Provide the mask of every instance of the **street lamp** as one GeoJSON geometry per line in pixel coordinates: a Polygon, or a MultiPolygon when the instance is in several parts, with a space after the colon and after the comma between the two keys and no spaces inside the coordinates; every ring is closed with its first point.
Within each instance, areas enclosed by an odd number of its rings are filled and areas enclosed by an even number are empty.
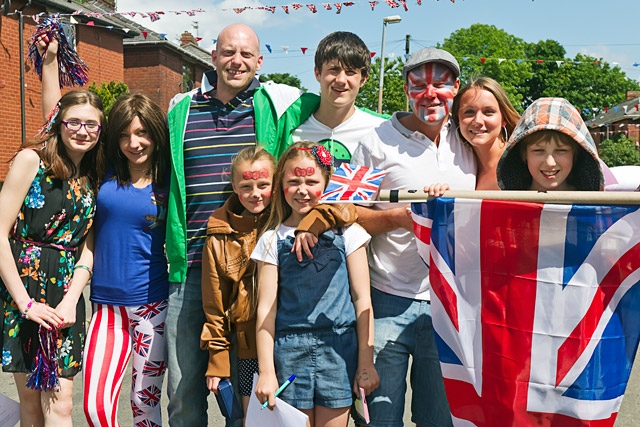
{"type": "Polygon", "coordinates": [[[393,24],[401,22],[402,18],[398,15],[394,15],[392,16],[388,16],[383,18],[382,42],[381,51],[381,57],[380,74],[379,85],[378,108],[378,113],[382,113],[383,86],[384,81],[384,77],[385,53],[384,55],[386,32],[386,27],[388,23],[393,24]]]}

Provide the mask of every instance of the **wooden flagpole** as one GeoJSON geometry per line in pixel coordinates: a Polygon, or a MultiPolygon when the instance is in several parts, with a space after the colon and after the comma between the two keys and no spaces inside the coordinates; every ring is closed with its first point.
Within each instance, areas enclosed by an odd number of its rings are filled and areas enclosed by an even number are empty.
{"type": "MultiPolygon", "coordinates": [[[[525,191],[485,191],[463,190],[448,190],[441,197],[452,198],[481,199],[546,203],[567,204],[600,204],[623,205],[640,205],[640,192],[619,192],[581,191],[555,191],[547,192],[525,191]]],[[[401,202],[405,203],[429,200],[429,196],[421,190],[380,190],[379,201],[390,202],[401,202]]]]}

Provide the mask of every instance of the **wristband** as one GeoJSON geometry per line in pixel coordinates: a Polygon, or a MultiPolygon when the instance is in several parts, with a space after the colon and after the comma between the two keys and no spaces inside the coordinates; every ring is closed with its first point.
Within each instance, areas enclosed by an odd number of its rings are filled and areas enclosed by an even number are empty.
{"type": "Polygon", "coordinates": [[[21,317],[24,319],[28,319],[28,312],[29,310],[32,306],[35,301],[32,297],[31,299],[28,303],[23,313],[21,313],[21,317]]]}
{"type": "Polygon", "coordinates": [[[93,272],[91,268],[86,265],[79,264],[74,267],[74,270],[79,269],[83,269],[89,272],[90,276],[90,280],[92,278],[93,274],[93,272]]]}

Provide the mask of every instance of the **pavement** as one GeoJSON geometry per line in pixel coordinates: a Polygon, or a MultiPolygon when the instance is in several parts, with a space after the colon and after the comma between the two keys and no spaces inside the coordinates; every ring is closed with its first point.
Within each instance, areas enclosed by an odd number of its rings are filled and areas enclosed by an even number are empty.
{"type": "MultiPolygon", "coordinates": [[[[615,426],[620,427],[636,427],[640,425],[640,357],[636,357],[631,377],[615,426]]],[[[132,426],[132,414],[130,408],[129,395],[131,374],[130,367],[123,381],[122,390],[119,400],[118,420],[122,426],[132,426]]],[[[81,374],[74,381],[74,395],[73,400],[74,404],[72,418],[75,426],[87,426],[82,407],[83,398],[82,393],[81,374]]],[[[14,379],[10,373],[0,373],[0,393],[17,401],[18,397],[14,379]]],[[[221,416],[213,394],[209,395],[208,425],[212,427],[224,427],[224,418],[221,416]]],[[[163,425],[168,426],[167,415],[167,409],[168,400],[166,394],[166,380],[161,402],[163,410],[163,425]]],[[[411,426],[409,405],[411,394],[410,389],[407,393],[404,422],[405,426],[411,426]]],[[[350,421],[348,427],[354,427],[354,422],[350,421]]],[[[84,294],[88,302],[88,294],[84,294]]],[[[1,425],[0,427],[14,427],[1,425]]]]}

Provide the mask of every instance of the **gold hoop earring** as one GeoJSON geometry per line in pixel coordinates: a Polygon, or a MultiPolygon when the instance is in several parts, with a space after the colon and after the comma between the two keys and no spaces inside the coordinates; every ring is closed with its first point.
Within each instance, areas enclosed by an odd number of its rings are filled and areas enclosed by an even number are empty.
{"type": "Polygon", "coordinates": [[[509,136],[508,137],[508,132],[505,125],[504,127],[503,125],[502,129],[504,136],[503,142],[504,140],[505,144],[508,140],[509,136]]]}

